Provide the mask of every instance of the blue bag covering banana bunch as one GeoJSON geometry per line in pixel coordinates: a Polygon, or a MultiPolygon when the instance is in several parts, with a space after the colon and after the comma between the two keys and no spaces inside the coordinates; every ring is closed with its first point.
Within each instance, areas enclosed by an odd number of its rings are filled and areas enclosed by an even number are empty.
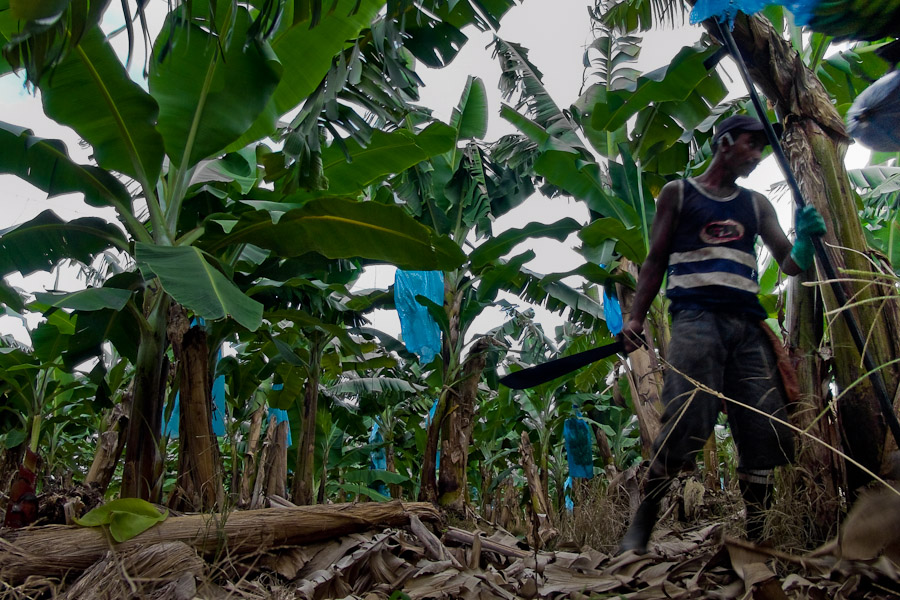
{"type": "Polygon", "coordinates": [[[783,0],[778,4],[783,4],[793,13],[797,24],[806,26],[815,31],[833,36],[839,39],[849,39],[873,41],[888,37],[900,37],[900,0],[783,0]]]}
{"type": "MultiPolygon", "coordinates": [[[[873,41],[888,37],[900,37],[900,0],[790,0],[782,3],[794,14],[796,23],[836,38],[873,41]]],[[[871,149],[890,152],[900,151],[900,72],[894,70],[875,82],[858,96],[846,114],[848,131],[853,138],[871,149]]],[[[896,42],[882,47],[878,52],[886,61],[897,63],[900,42],[896,42]]]]}
{"type": "Polygon", "coordinates": [[[848,131],[852,137],[864,145],[876,151],[891,152],[900,151],[900,70],[895,69],[872,84],[859,95],[848,110],[846,116],[848,131]]]}

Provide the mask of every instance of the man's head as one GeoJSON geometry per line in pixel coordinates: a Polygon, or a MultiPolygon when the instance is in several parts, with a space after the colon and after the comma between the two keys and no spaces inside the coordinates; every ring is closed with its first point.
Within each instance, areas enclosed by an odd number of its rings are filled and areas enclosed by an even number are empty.
{"type": "MultiPolygon", "coordinates": [[[[721,122],[717,128],[713,140],[713,147],[714,151],[718,151],[723,140],[729,145],[733,145],[738,136],[742,133],[749,133],[758,138],[763,146],[768,145],[769,142],[764,129],[764,124],[757,118],[747,115],[734,115],[721,122]]],[[[777,123],[772,125],[779,138],[784,127],[777,123]]]]}
{"type": "MultiPolygon", "coordinates": [[[[713,146],[716,159],[715,164],[738,177],[746,177],[754,170],[761,160],[763,150],[769,142],[764,130],[764,124],[759,120],[746,115],[737,115],[725,119],[717,128],[713,141],[713,146]]],[[[780,136],[782,127],[777,124],[772,126],[780,136]]]]}

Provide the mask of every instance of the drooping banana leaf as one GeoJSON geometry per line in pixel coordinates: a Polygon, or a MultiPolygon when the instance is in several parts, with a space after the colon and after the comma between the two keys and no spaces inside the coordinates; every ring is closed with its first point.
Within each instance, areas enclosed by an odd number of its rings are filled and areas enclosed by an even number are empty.
{"type": "Polygon", "coordinates": [[[48,209],[29,221],[0,232],[0,276],[19,271],[23,276],[38,270],[50,271],[60,260],[71,259],[89,264],[93,257],[106,249],[127,247],[127,243],[120,229],[97,217],[84,217],[65,222],[48,209]]]}
{"type": "MultiPolygon", "coordinates": [[[[224,40],[212,33],[194,25],[165,25],[155,45],[156,53],[151,64],[149,84],[151,94],[157,101],[160,109],[158,128],[165,142],[167,154],[174,164],[180,166],[186,153],[190,153],[185,166],[192,166],[202,159],[214,155],[239,138],[252,126],[269,102],[281,76],[282,68],[268,44],[246,36],[252,17],[245,8],[239,8],[228,38],[224,40]]],[[[169,19],[179,18],[175,13],[169,19]]]]}
{"type": "Polygon", "coordinates": [[[243,293],[233,282],[211,264],[200,249],[193,247],[167,247],[137,242],[135,246],[135,257],[140,265],[158,277],[164,289],[178,302],[194,312],[198,316],[208,320],[215,320],[230,316],[243,326],[252,331],[258,328],[262,320],[263,306],[243,293]]]}
{"type": "Polygon", "coordinates": [[[219,248],[233,244],[248,243],[272,250],[285,257],[298,256],[308,252],[317,252],[329,258],[345,258],[360,257],[394,264],[405,269],[432,270],[452,270],[463,263],[465,256],[460,248],[451,240],[418,223],[398,207],[369,202],[357,202],[334,198],[310,201],[305,206],[283,213],[275,223],[267,211],[256,211],[243,215],[228,234],[213,241],[212,248],[219,248]]]}
{"type": "Polygon", "coordinates": [[[45,114],[57,121],[71,127],[93,147],[95,159],[102,168],[120,172],[146,184],[155,184],[159,176],[164,152],[162,138],[155,127],[159,112],[156,101],[131,79],[101,30],[95,27],[88,32],[80,44],[72,50],[62,62],[42,78],[38,85],[41,91],[45,114]]]}

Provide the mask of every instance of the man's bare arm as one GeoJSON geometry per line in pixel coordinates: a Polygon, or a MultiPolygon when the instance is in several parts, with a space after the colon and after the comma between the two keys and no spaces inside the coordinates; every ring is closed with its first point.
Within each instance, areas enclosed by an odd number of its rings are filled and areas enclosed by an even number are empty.
{"type": "Polygon", "coordinates": [[[682,182],[677,181],[666,184],[661,191],[657,201],[656,213],[652,227],[649,253],[640,269],[635,296],[632,305],[629,319],[622,331],[626,352],[630,352],[642,345],[643,325],[647,313],[660,288],[668,266],[671,245],[680,203],[682,182]]]}
{"type": "Polygon", "coordinates": [[[785,274],[790,275],[796,275],[804,271],[794,261],[791,257],[792,244],[785,234],[779,223],[773,206],[764,195],[753,192],[756,196],[760,215],[759,232],[763,241],[785,274]]]}

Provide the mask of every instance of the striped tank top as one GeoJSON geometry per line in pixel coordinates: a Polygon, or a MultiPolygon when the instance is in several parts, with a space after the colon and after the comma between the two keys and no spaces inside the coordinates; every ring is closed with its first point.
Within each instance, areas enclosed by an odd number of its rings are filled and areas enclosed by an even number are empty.
{"type": "Polygon", "coordinates": [[[759,290],[755,247],[759,222],[758,209],[752,193],[744,187],[725,199],[713,196],[691,179],[682,182],[680,210],[672,242],[668,268],[666,293],[671,302],[670,310],[674,312],[691,309],[750,314],[762,319],[768,317],[757,297],[759,290]]]}

